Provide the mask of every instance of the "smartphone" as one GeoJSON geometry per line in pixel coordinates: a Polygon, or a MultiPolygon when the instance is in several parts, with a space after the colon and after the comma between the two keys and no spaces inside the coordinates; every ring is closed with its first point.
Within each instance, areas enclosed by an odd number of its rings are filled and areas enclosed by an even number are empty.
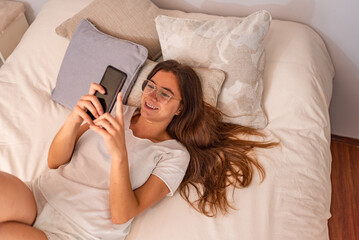
{"type": "MultiPolygon", "coordinates": [[[[127,76],[125,73],[118,69],[110,65],[107,67],[99,84],[103,86],[106,92],[105,94],[102,94],[98,92],[95,93],[95,95],[99,100],[103,108],[104,112],[111,112],[115,104],[117,95],[121,90],[126,80],[127,76]]],[[[94,121],[95,117],[90,113],[92,112],[88,111],[87,112],[94,121]]]]}

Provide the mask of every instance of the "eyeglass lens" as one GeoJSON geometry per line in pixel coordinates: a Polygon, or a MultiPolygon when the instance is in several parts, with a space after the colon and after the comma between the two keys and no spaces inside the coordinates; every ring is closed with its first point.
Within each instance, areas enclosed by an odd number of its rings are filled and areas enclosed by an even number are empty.
{"type": "Polygon", "coordinates": [[[170,100],[172,96],[170,92],[162,88],[157,86],[154,82],[147,80],[145,80],[142,86],[142,89],[143,93],[147,94],[151,94],[155,89],[156,91],[156,96],[158,100],[162,103],[167,104],[169,100],[170,100]]]}

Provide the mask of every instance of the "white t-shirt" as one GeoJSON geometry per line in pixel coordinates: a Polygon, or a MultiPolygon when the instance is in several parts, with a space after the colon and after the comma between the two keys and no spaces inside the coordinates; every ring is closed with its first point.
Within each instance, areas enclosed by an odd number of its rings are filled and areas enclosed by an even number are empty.
{"type": "MultiPolygon", "coordinates": [[[[92,130],[88,130],[81,136],[76,145],[71,161],[55,170],[51,170],[38,179],[40,190],[50,205],[67,217],[71,222],[97,238],[104,239],[120,239],[128,234],[132,220],[124,224],[119,225],[111,223],[109,200],[110,171],[111,165],[111,157],[106,148],[103,138],[92,130]]],[[[173,195],[184,177],[189,161],[190,157],[188,152],[184,146],[175,140],[169,140],[158,143],[154,143],[147,139],[142,139],[134,136],[131,129],[129,129],[130,121],[136,108],[124,106],[125,138],[128,155],[130,178],[133,190],[144,184],[152,173],[164,181],[170,190],[169,196],[173,195]]]]}

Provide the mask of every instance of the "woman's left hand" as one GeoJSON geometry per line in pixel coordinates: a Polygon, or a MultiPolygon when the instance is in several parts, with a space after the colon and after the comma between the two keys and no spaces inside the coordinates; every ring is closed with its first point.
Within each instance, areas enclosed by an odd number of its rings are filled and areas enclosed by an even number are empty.
{"type": "Polygon", "coordinates": [[[116,114],[114,118],[110,113],[106,113],[102,115],[98,118],[93,121],[94,125],[91,125],[90,128],[102,136],[106,144],[106,146],[113,159],[117,159],[121,160],[127,157],[127,152],[125,142],[124,124],[123,115],[122,92],[117,95],[116,114]]]}

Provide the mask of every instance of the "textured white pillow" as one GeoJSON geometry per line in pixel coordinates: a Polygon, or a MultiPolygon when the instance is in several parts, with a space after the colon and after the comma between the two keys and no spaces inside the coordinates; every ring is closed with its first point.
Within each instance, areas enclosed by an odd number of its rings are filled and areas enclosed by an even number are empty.
{"type": "MultiPolygon", "coordinates": [[[[216,106],[219,93],[220,93],[223,83],[225,79],[225,73],[218,69],[213,69],[203,68],[194,68],[194,70],[200,78],[204,97],[204,101],[214,106],[216,106]]],[[[141,98],[142,96],[142,91],[141,89],[143,81],[146,80],[148,75],[156,65],[158,63],[147,59],[145,63],[142,67],[140,71],[137,79],[132,89],[128,99],[127,105],[138,107],[140,107],[141,98]]]]}
{"type": "Polygon", "coordinates": [[[215,68],[223,70],[227,75],[219,97],[217,107],[226,114],[225,121],[256,128],[264,128],[267,123],[267,119],[262,107],[262,103],[263,81],[262,76],[264,68],[264,45],[263,40],[270,26],[271,16],[268,12],[263,10],[252,14],[245,18],[227,17],[223,17],[211,20],[201,20],[178,18],[161,15],[156,18],[156,27],[158,32],[164,60],[171,59],[196,67],[215,68]]]}

